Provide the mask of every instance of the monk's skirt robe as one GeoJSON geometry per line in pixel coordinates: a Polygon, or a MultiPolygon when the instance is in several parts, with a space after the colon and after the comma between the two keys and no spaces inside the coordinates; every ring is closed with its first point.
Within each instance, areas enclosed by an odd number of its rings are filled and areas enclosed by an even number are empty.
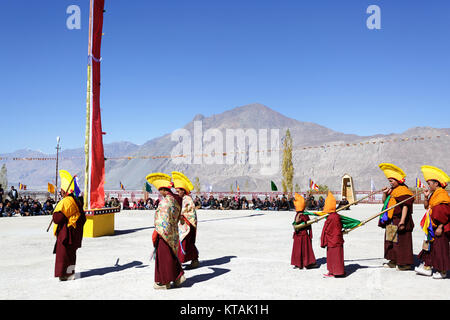
{"type": "Polygon", "coordinates": [[[338,214],[334,212],[329,215],[326,220],[322,231],[321,240],[321,248],[327,248],[327,268],[330,274],[337,276],[343,275],[345,274],[344,263],[344,252],[343,247],[344,241],[342,231],[342,223],[338,214]]]}
{"type": "MultiPolygon", "coordinates": [[[[291,265],[301,268],[309,266],[315,264],[316,260],[312,246],[312,231],[311,226],[309,226],[293,233],[293,246],[291,258],[291,265]]],[[[308,216],[300,212],[296,214],[299,216],[300,223],[310,220],[308,216]]]]}
{"type": "MultiPolygon", "coordinates": [[[[188,234],[186,236],[181,243],[181,244],[178,249],[178,257],[180,262],[183,263],[198,259],[199,254],[198,250],[195,245],[197,229],[192,225],[190,225],[190,229],[188,234]]],[[[184,222],[187,223],[189,222],[184,222]]]]}
{"type": "MultiPolygon", "coordinates": [[[[402,205],[395,207],[392,218],[387,224],[393,224],[397,226],[400,222],[402,214],[402,208],[407,205],[408,211],[405,221],[405,229],[397,232],[398,242],[388,241],[384,237],[384,258],[397,264],[398,265],[412,265],[414,262],[413,250],[412,233],[414,226],[412,215],[412,207],[415,199],[411,199],[402,205]]],[[[410,197],[408,194],[395,198],[398,203],[410,197]]],[[[382,225],[379,221],[379,227],[385,228],[386,224],[382,225]]]]}
{"type": "Polygon", "coordinates": [[[155,283],[167,284],[171,282],[179,279],[184,273],[181,265],[171,248],[163,238],[158,234],[156,240],[155,270],[155,283]]]}
{"type": "Polygon", "coordinates": [[[54,248],[53,253],[56,254],[55,263],[55,277],[62,277],[74,274],[76,261],[76,250],[81,247],[83,233],[83,228],[86,220],[84,212],[76,222],[76,228],[70,227],[67,226],[68,220],[64,214],[60,212],[55,212],[53,215],[53,220],[57,227],[56,233],[57,239],[54,248]]]}

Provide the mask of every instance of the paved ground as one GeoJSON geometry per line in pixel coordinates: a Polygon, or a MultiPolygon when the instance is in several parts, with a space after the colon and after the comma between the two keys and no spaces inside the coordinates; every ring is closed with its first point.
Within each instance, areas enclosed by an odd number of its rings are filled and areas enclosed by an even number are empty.
{"type": "MultiPolygon", "coordinates": [[[[325,249],[319,247],[323,221],[313,225],[313,246],[320,268],[312,270],[294,270],[290,264],[293,212],[229,211],[200,211],[197,243],[200,253],[201,266],[197,269],[186,271],[187,282],[180,288],[163,291],[157,291],[152,288],[154,277],[154,263],[149,259],[153,249],[151,239],[154,211],[126,211],[116,214],[115,236],[85,239],[77,257],[77,280],[69,282],[59,282],[54,276],[53,235],[45,232],[49,222],[50,216],[0,218],[0,276],[0,299],[214,299],[266,299],[270,300],[325,299],[450,299],[450,279],[438,280],[417,275],[412,271],[404,272],[383,268],[383,230],[378,228],[375,220],[345,236],[344,252],[347,277],[340,279],[323,278],[322,274],[326,273],[325,249]]],[[[357,205],[350,211],[345,211],[345,215],[362,220],[380,211],[380,205],[357,205]]],[[[415,255],[420,251],[423,235],[419,227],[419,222],[424,212],[423,206],[417,204],[414,215],[416,226],[413,234],[415,255]]]]}

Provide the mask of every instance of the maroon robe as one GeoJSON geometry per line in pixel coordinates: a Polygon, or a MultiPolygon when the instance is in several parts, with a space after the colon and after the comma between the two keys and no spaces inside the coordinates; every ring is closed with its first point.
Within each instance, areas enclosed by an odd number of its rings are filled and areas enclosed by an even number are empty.
{"type": "MultiPolygon", "coordinates": [[[[393,224],[397,226],[400,222],[402,214],[403,207],[408,207],[408,211],[405,220],[405,229],[402,231],[398,230],[397,234],[398,242],[395,242],[384,240],[384,258],[397,264],[402,266],[407,265],[412,265],[414,262],[413,249],[412,232],[414,228],[414,223],[412,218],[414,198],[396,207],[395,207],[392,219],[386,223],[389,224],[393,224]]],[[[404,195],[399,197],[395,198],[398,203],[411,197],[410,195],[404,195]]],[[[385,228],[386,224],[382,225],[379,221],[379,227],[385,228]]]]}
{"type": "MultiPolygon", "coordinates": [[[[293,246],[291,258],[291,264],[299,268],[307,267],[316,263],[316,259],[313,251],[312,244],[312,230],[311,226],[306,227],[293,233],[293,246]]],[[[300,219],[300,223],[310,221],[309,217],[301,212],[296,213],[296,219],[300,219]]]]}
{"type": "Polygon", "coordinates": [[[76,228],[70,227],[67,226],[68,220],[66,216],[60,212],[53,213],[53,220],[57,227],[56,233],[57,239],[54,248],[53,253],[56,254],[55,265],[55,277],[63,277],[71,275],[75,273],[76,256],[76,252],[81,246],[83,235],[83,229],[86,219],[84,211],[82,211],[76,223],[76,228]]]}
{"type": "Polygon", "coordinates": [[[156,244],[155,269],[155,283],[167,284],[171,282],[179,279],[184,273],[181,265],[173,251],[163,238],[157,233],[156,244]]]}
{"type": "Polygon", "coordinates": [[[322,231],[321,240],[321,248],[327,248],[327,268],[330,275],[338,276],[345,275],[344,260],[344,256],[343,245],[344,241],[342,231],[342,224],[339,215],[336,212],[330,213],[326,220],[322,231]]]}
{"type": "Polygon", "coordinates": [[[180,245],[178,249],[178,258],[181,264],[182,263],[183,263],[198,259],[199,254],[198,250],[195,245],[196,239],[196,228],[185,219],[185,223],[188,223],[190,227],[189,233],[187,235],[183,240],[180,245]],[[184,250],[185,254],[182,254],[184,250]]]}
{"type": "Polygon", "coordinates": [[[446,204],[440,204],[435,206],[432,210],[431,217],[432,221],[437,225],[442,224],[444,225],[443,232],[440,236],[436,235],[434,240],[431,244],[430,253],[431,251],[431,266],[436,270],[441,272],[450,270],[450,205],[446,204]]]}

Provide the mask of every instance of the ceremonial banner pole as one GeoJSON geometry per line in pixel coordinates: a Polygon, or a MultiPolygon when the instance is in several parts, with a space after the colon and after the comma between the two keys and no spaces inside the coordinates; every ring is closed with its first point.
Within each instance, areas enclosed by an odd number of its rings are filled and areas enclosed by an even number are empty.
{"type": "MultiPolygon", "coordinates": [[[[312,224],[320,221],[327,217],[330,214],[326,214],[324,215],[319,217],[314,219],[315,220],[310,220],[305,223],[299,224],[301,225],[295,225],[294,228],[295,231],[300,230],[309,226],[312,224]]],[[[358,203],[368,198],[377,193],[382,192],[383,189],[379,189],[381,190],[375,191],[364,197],[360,199],[342,207],[336,210],[336,212],[338,212],[358,203]]]]}
{"type": "Polygon", "coordinates": [[[120,206],[115,208],[105,208],[105,194],[104,190],[105,176],[105,162],[103,140],[103,135],[101,118],[100,97],[100,89],[101,83],[100,79],[101,55],[101,46],[103,31],[103,20],[105,0],[90,0],[89,35],[87,77],[86,118],[85,141],[85,173],[84,196],[84,202],[83,206],[86,213],[86,222],[84,226],[83,237],[95,237],[107,235],[114,235],[114,213],[120,211],[120,206]]]}
{"type": "Polygon", "coordinates": [[[391,210],[408,201],[416,197],[420,194],[424,192],[422,191],[396,204],[391,207],[384,210],[369,218],[353,228],[344,231],[344,234],[348,234],[351,231],[364,225],[368,222],[378,217],[386,212],[391,210]]]}

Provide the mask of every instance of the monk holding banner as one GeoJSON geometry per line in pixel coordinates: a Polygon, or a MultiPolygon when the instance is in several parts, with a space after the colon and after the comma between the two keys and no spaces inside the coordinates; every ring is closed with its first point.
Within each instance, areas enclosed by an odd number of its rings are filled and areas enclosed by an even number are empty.
{"type": "MultiPolygon", "coordinates": [[[[380,216],[378,226],[385,229],[384,252],[384,258],[389,261],[382,265],[388,268],[396,268],[401,271],[410,270],[414,262],[413,253],[412,233],[414,226],[412,217],[414,198],[411,198],[409,201],[386,212],[380,216]]],[[[391,186],[383,189],[383,201],[384,203],[383,210],[391,207],[400,202],[413,196],[412,192],[405,184],[406,173],[401,169],[393,164],[385,163],[378,165],[385,175],[391,186]]]]}
{"type": "Polygon", "coordinates": [[[52,218],[56,226],[54,232],[57,239],[55,244],[53,253],[56,254],[55,265],[55,277],[59,277],[59,281],[75,280],[76,250],[81,247],[83,235],[83,229],[86,219],[83,207],[82,201],[74,195],[75,185],[74,180],[68,172],[64,170],[60,170],[61,186],[61,194],[62,198],[55,207],[52,218]]]}
{"type": "Polygon", "coordinates": [[[425,204],[426,213],[421,221],[421,226],[426,236],[422,250],[417,257],[423,262],[419,267],[415,268],[417,274],[428,276],[432,276],[436,279],[443,279],[447,277],[447,272],[450,268],[450,197],[445,189],[450,181],[450,177],[440,169],[432,166],[422,166],[421,169],[425,179],[429,187],[424,193],[426,197],[425,204]],[[433,268],[437,271],[433,274],[433,268]]]}
{"type": "Polygon", "coordinates": [[[332,193],[328,191],[328,193],[322,213],[326,213],[329,214],[326,220],[322,231],[321,240],[321,248],[327,248],[327,264],[328,274],[324,274],[324,277],[328,277],[345,276],[344,259],[344,253],[343,246],[344,242],[342,230],[343,226],[341,220],[340,215],[336,213],[336,200],[332,193]]]}
{"type": "Polygon", "coordinates": [[[171,192],[172,184],[170,175],[162,173],[154,173],[149,175],[145,178],[149,183],[154,185],[159,191],[162,197],[155,212],[154,221],[155,228],[152,238],[155,249],[155,278],[154,289],[169,289],[172,281],[177,288],[185,281],[184,273],[181,265],[177,257],[179,243],[178,226],[182,202],[180,198],[171,192]]]}
{"type": "Polygon", "coordinates": [[[188,178],[184,174],[174,171],[172,173],[172,179],[174,187],[177,191],[178,195],[182,198],[182,202],[181,217],[179,223],[179,238],[180,243],[178,251],[178,258],[181,263],[192,261],[188,268],[190,269],[197,268],[199,265],[198,257],[199,253],[195,245],[197,230],[197,216],[194,202],[190,194],[194,187],[188,178]]]}
{"type": "MultiPolygon", "coordinates": [[[[303,269],[304,266],[308,269],[312,268],[316,266],[316,259],[313,251],[312,244],[312,230],[311,225],[302,229],[294,231],[293,238],[293,246],[291,258],[291,264],[294,268],[303,269]]],[[[306,222],[310,220],[309,216],[304,213],[306,205],[305,199],[299,194],[295,193],[294,205],[296,212],[295,219],[293,223],[295,225],[299,225],[306,222]]]]}

